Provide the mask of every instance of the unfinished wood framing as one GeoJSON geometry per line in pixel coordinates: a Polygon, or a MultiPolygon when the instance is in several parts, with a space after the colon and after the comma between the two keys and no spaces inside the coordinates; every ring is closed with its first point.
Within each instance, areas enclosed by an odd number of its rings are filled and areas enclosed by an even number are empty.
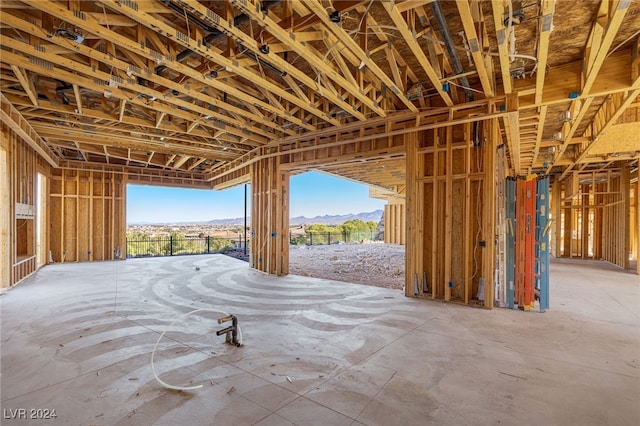
{"type": "Polygon", "coordinates": [[[387,203],[384,208],[384,242],[388,244],[397,244],[404,245],[406,242],[406,207],[404,203],[387,203]]]}
{"type": "Polygon", "coordinates": [[[53,169],[51,174],[49,203],[52,217],[50,224],[50,246],[52,259],[56,262],[106,260],[124,259],[126,247],[125,239],[126,231],[126,210],[125,201],[127,176],[115,173],[60,169],[53,169]]]}
{"type": "Polygon", "coordinates": [[[254,268],[266,273],[280,276],[288,274],[289,266],[289,173],[281,169],[279,157],[272,157],[254,163],[251,167],[251,219],[252,225],[250,263],[254,268]]]}
{"type": "Polygon", "coordinates": [[[556,181],[552,190],[552,198],[554,219],[553,232],[556,247],[552,248],[555,257],[586,259],[601,259],[626,269],[630,267],[632,261],[638,259],[637,240],[637,211],[634,207],[637,203],[636,199],[637,185],[633,183],[637,178],[632,177],[631,170],[632,163],[620,163],[617,168],[601,172],[575,173],[575,178],[561,183],[556,181]]]}
{"type": "Polygon", "coordinates": [[[8,140],[3,132],[0,136],[0,232],[0,292],[11,286],[11,270],[10,263],[12,247],[11,218],[11,190],[9,184],[11,177],[11,170],[9,169],[8,154],[8,140]]]}
{"type": "Polygon", "coordinates": [[[537,7],[523,7],[526,19],[514,26],[506,18],[508,2],[424,1],[259,2],[255,0],[142,2],[110,0],[91,2],[40,0],[2,3],[1,107],[0,194],[0,288],[11,286],[48,261],[85,261],[124,258],[126,183],[209,189],[221,189],[252,183],[252,267],[274,275],[288,273],[289,175],[315,170],[371,185],[385,201],[385,242],[406,245],[406,295],[493,307],[493,273],[504,244],[505,223],[502,210],[496,210],[497,196],[503,206],[505,179],[538,173],[551,176],[551,252],[557,257],[606,260],[627,269],[640,254],[638,182],[640,103],[640,3],[626,0],[584,2],[578,9],[569,2],[540,1],[537,7]],[[39,197],[46,231],[37,254],[33,207],[39,197]],[[41,194],[36,194],[37,173],[46,177],[41,194]],[[438,23],[443,13],[448,30],[438,23]],[[231,25],[240,13],[246,17],[231,25]],[[208,36],[202,28],[216,29],[208,36]]]}
{"type": "Polygon", "coordinates": [[[2,145],[2,156],[0,160],[5,163],[0,167],[3,174],[2,178],[7,179],[0,189],[0,195],[3,204],[0,228],[3,234],[3,243],[1,249],[3,254],[2,279],[2,289],[16,284],[35,271],[37,266],[36,251],[36,204],[37,200],[36,179],[38,170],[48,170],[49,166],[44,159],[11,128],[3,123],[1,131],[2,145]]]}
{"type": "Polygon", "coordinates": [[[494,191],[495,183],[495,149],[500,140],[499,125],[495,118],[409,134],[405,136],[407,149],[407,214],[406,295],[489,307],[493,307],[494,297],[493,290],[495,209],[494,191]]]}

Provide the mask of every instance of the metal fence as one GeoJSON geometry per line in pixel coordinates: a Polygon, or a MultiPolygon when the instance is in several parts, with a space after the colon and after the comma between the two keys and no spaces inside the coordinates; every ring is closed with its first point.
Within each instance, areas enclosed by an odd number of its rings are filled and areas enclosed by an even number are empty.
{"type": "MultiPolygon", "coordinates": [[[[232,249],[242,249],[244,245],[242,234],[232,238],[206,236],[202,237],[188,236],[172,236],[139,237],[126,239],[126,258],[186,255],[220,253],[232,249]]],[[[290,245],[323,245],[336,244],[340,242],[345,243],[372,241],[383,239],[382,234],[375,231],[367,232],[345,232],[309,233],[302,235],[294,235],[290,232],[290,245]]]]}
{"type": "Polygon", "coordinates": [[[369,231],[367,232],[339,232],[313,233],[309,232],[303,235],[293,236],[295,235],[290,234],[290,243],[294,245],[321,245],[336,244],[340,242],[347,243],[356,242],[373,241],[381,239],[380,235],[375,231],[369,231]]]}
{"type": "Polygon", "coordinates": [[[241,235],[233,239],[222,237],[203,236],[205,237],[177,236],[170,236],[126,238],[127,258],[185,255],[219,253],[230,249],[243,248],[243,241],[241,235]]]}

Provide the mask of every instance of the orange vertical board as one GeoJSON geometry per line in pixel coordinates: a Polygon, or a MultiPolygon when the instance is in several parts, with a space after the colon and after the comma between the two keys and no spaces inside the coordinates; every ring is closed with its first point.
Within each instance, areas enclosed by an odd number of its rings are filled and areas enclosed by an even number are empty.
{"type": "Polygon", "coordinates": [[[515,254],[515,302],[519,307],[523,307],[525,303],[524,288],[525,290],[525,278],[526,274],[525,261],[526,210],[525,206],[526,190],[526,182],[521,179],[517,179],[516,184],[516,209],[515,254]]]}
{"type": "Polygon", "coordinates": [[[535,224],[536,202],[536,179],[528,179],[525,184],[525,219],[524,230],[525,234],[524,249],[524,309],[528,310],[534,305],[535,259],[535,224]]]}

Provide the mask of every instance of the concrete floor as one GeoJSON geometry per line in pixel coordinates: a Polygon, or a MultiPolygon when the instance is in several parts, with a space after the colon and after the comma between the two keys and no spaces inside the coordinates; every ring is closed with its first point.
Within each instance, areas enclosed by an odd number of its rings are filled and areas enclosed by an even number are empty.
{"type": "Polygon", "coordinates": [[[551,310],[544,314],[503,309],[486,310],[405,298],[396,290],[292,276],[277,279],[247,269],[246,263],[220,255],[49,265],[0,298],[1,318],[1,380],[2,424],[127,425],[374,425],[477,424],[640,425],[640,277],[599,262],[552,264],[551,310]],[[212,314],[191,317],[173,327],[161,343],[155,364],[163,380],[175,385],[203,384],[204,388],[189,392],[166,391],[153,378],[149,363],[154,342],[176,316],[200,307],[215,307],[239,315],[245,346],[237,348],[224,345],[214,332],[219,328],[212,314]],[[27,417],[44,413],[31,409],[54,409],[57,417],[52,421],[10,420],[24,408],[27,417]]]}

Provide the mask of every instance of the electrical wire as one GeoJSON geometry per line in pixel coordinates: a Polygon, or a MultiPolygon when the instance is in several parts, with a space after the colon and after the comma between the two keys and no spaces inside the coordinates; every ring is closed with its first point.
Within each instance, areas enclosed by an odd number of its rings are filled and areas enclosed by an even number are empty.
{"type": "Polygon", "coordinates": [[[455,86],[465,89],[468,89],[478,93],[484,94],[484,92],[473,88],[460,85],[450,80],[447,80],[448,83],[455,86]]]}
{"type": "Polygon", "coordinates": [[[632,35],[617,45],[617,46],[607,53],[606,57],[608,57],[626,43],[630,40],[634,38],[639,34],[640,34],[640,30],[638,30],[632,35]]]}
{"type": "MultiPolygon", "coordinates": [[[[203,387],[203,385],[187,386],[177,386],[169,384],[160,379],[156,373],[154,361],[156,351],[161,340],[164,336],[176,323],[193,314],[201,312],[207,312],[220,313],[226,316],[231,316],[226,312],[212,308],[200,308],[184,314],[178,317],[161,333],[154,346],[151,356],[151,367],[154,378],[164,387],[169,389],[181,391],[186,391],[199,389],[203,387]]],[[[243,338],[240,326],[238,325],[237,329],[238,333],[239,344],[242,345],[243,338]]]]}

